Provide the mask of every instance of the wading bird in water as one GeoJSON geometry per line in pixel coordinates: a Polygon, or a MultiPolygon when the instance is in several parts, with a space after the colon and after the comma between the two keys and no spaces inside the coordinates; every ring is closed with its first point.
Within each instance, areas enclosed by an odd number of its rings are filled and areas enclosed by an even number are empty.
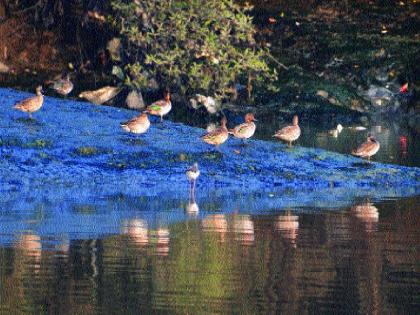
{"type": "Polygon", "coordinates": [[[20,110],[20,111],[28,113],[30,118],[32,119],[32,113],[39,110],[42,107],[44,99],[42,92],[42,86],[38,86],[36,89],[36,95],[32,97],[23,100],[15,105],[14,108],[20,110]]]}
{"type": "Polygon", "coordinates": [[[352,155],[358,156],[364,158],[368,157],[368,161],[370,161],[370,157],[376,154],[380,148],[380,144],[373,136],[369,134],[367,138],[367,141],[363,143],[356,149],[352,151],[352,155]]]}
{"type": "Polygon", "coordinates": [[[200,174],[200,171],[198,167],[198,163],[195,163],[187,170],[186,175],[191,184],[191,189],[190,191],[193,202],[195,198],[195,191],[196,181],[200,174]]]}
{"type": "Polygon", "coordinates": [[[301,130],[298,124],[298,117],[296,114],[293,118],[293,125],[289,126],[287,126],[277,131],[273,136],[274,137],[278,138],[281,140],[288,142],[289,147],[293,146],[292,145],[292,142],[296,140],[300,137],[301,133],[301,130]]]}

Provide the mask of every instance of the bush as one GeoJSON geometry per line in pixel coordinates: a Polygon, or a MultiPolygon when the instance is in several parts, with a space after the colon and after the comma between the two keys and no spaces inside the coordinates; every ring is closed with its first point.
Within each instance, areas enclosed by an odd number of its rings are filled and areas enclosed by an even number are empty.
{"type": "Polygon", "coordinates": [[[251,85],[272,82],[276,77],[276,71],[270,69],[265,59],[267,52],[258,46],[254,39],[255,29],[251,18],[247,13],[252,7],[235,4],[233,0],[154,0],[142,1],[112,0],[113,11],[112,22],[122,36],[125,57],[124,70],[126,84],[139,89],[147,87],[153,79],[159,82],[160,87],[168,86],[176,89],[186,96],[196,93],[211,94],[223,99],[230,87],[236,83],[251,85]]]}

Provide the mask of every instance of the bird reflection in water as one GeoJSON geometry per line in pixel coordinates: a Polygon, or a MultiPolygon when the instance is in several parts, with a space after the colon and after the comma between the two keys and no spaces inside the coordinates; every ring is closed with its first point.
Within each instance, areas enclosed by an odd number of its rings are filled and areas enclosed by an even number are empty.
{"type": "Polygon", "coordinates": [[[23,255],[31,259],[31,264],[34,268],[34,273],[38,273],[40,269],[42,251],[41,238],[35,234],[26,233],[20,235],[15,245],[17,249],[19,249],[22,251],[23,255]]]}
{"type": "Polygon", "coordinates": [[[250,215],[234,215],[233,218],[233,231],[235,234],[235,239],[241,242],[242,245],[251,245],[254,243],[255,239],[254,224],[252,220],[250,215]]]}
{"type": "Polygon", "coordinates": [[[203,231],[208,232],[217,233],[220,237],[220,242],[224,243],[225,239],[225,236],[228,230],[228,225],[225,214],[212,214],[205,217],[202,221],[202,227],[203,231]]]}
{"type": "Polygon", "coordinates": [[[142,247],[147,245],[149,241],[148,230],[148,226],[146,221],[141,219],[130,219],[132,220],[127,220],[123,222],[122,230],[122,234],[128,235],[134,244],[138,245],[138,246],[142,247]]]}
{"type": "Polygon", "coordinates": [[[379,222],[379,213],[378,208],[377,208],[371,203],[367,202],[362,204],[356,205],[351,208],[352,213],[354,213],[355,217],[359,219],[360,221],[364,223],[365,229],[368,232],[376,231],[378,220],[379,222]]]}
{"type": "Polygon", "coordinates": [[[285,241],[286,241],[295,248],[296,248],[296,240],[298,235],[299,223],[299,217],[295,215],[293,215],[289,212],[288,212],[284,215],[280,215],[276,217],[274,226],[275,230],[279,232],[285,241]]]}
{"type": "Polygon", "coordinates": [[[157,230],[151,231],[151,242],[152,242],[157,245],[156,246],[156,254],[159,256],[166,256],[170,253],[169,252],[170,230],[166,227],[159,227],[157,230]]]}

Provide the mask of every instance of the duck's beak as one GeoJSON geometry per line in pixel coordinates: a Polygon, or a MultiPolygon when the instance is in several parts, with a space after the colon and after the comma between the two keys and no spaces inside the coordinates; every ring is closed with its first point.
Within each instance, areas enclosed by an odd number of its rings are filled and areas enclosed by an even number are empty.
{"type": "Polygon", "coordinates": [[[259,121],[257,119],[253,118],[253,121],[259,121]]]}

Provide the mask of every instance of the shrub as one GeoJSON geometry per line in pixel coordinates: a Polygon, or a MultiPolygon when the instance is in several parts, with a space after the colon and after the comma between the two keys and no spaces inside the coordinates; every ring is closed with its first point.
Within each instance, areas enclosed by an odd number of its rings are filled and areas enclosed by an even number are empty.
{"type": "Polygon", "coordinates": [[[159,82],[160,87],[168,86],[177,89],[184,95],[199,93],[212,94],[219,98],[223,98],[234,83],[242,83],[252,87],[253,84],[270,83],[276,78],[276,70],[271,70],[265,59],[267,52],[258,46],[254,39],[255,30],[251,17],[247,13],[252,7],[235,4],[233,0],[152,0],[144,1],[112,0],[114,14],[111,21],[122,36],[125,59],[124,71],[126,84],[139,89],[147,87],[152,80],[159,82]]]}

